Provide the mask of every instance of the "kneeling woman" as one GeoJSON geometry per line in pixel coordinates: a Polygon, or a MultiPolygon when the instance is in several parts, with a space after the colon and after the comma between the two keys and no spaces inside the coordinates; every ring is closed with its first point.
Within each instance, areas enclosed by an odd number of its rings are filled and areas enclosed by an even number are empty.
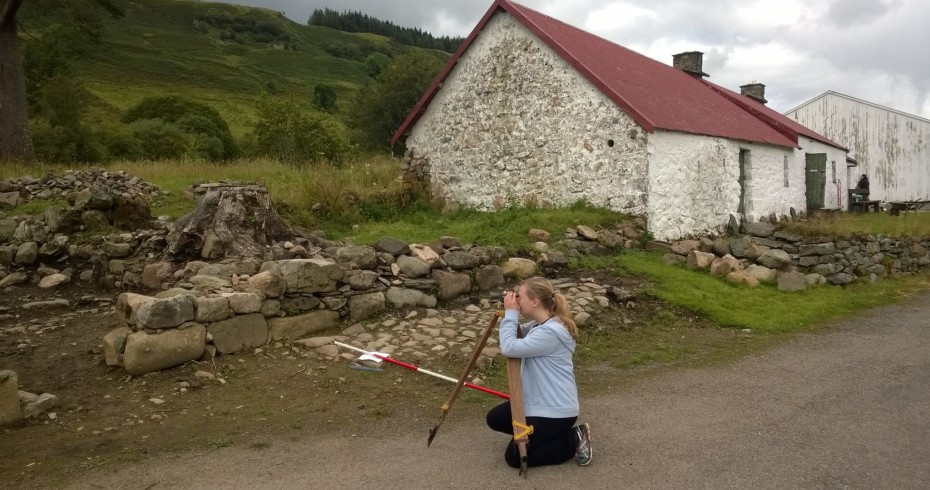
{"type": "MultiPolygon", "coordinates": [[[[528,465],[533,466],[560,464],[574,457],[577,464],[584,466],[591,462],[592,452],[588,423],[574,426],[579,413],[578,393],[573,370],[572,356],[576,346],[577,328],[571,316],[565,297],[555,289],[547,279],[536,277],[523,282],[517,293],[509,292],[504,295],[505,316],[500,325],[499,342],[502,355],[511,358],[522,358],[521,380],[527,424],[535,428],[527,443],[528,465]],[[521,313],[532,320],[522,325],[517,322],[521,313]],[[518,327],[523,335],[517,336],[518,327]]],[[[493,430],[513,435],[510,401],[492,408],[487,415],[487,424],[493,430]]],[[[520,468],[520,459],[517,447],[512,438],[505,451],[505,461],[513,468],[520,468]]]]}

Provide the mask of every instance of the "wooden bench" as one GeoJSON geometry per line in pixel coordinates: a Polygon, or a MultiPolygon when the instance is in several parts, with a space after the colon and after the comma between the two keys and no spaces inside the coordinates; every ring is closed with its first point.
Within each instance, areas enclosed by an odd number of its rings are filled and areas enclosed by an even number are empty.
{"type": "Polygon", "coordinates": [[[881,201],[875,200],[863,200],[859,201],[851,201],[849,204],[851,212],[856,212],[857,210],[861,212],[869,212],[870,209],[876,213],[880,212],[879,205],[881,201]]]}

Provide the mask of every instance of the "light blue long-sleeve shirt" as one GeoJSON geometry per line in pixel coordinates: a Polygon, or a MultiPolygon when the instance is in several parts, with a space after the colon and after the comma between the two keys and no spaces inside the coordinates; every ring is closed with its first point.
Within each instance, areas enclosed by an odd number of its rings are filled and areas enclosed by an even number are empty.
{"type": "Polygon", "coordinates": [[[576,343],[565,326],[555,316],[540,325],[533,321],[519,326],[519,310],[506,310],[499,331],[499,340],[501,352],[504,356],[511,358],[522,358],[521,380],[526,416],[553,418],[577,417],[579,413],[577,387],[574,375],[572,357],[576,343]],[[523,338],[517,339],[517,327],[523,332],[523,338]]]}

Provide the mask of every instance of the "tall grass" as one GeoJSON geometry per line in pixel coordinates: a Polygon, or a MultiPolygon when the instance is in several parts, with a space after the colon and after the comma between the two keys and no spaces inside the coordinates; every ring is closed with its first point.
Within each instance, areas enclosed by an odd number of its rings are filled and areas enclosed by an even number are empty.
{"type": "MultiPolygon", "coordinates": [[[[225,180],[265,183],[279,212],[292,225],[326,232],[331,238],[350,239],[359,244],[373,244],[383,235],[415,242],[429,242],[444,236],[454,236],[468,243],[502,246],[512,251],[527,250],[533,245],[528,238],[528,230],[542,228],[558,238],[568,228],[582,224],[593,227],[610,227],[627,219],[626,215],[580,203],[559,209],[509,208],[494,212],[483,212],[470,209],[442,212],[440,203],[431,201],[424,193],[405,192],[400,178],[401,166],[399,160],[383,155],[362,156],[338,166],[325,164],[299,166],[268,159],[246,159],[220,164],[202,160],[113,162],[105,166],[112,170],[122,170],[156,184],[171,195],[153,202],[153,215],[166,215],[176,220],[193,209],[196,203],[184,192],[192,183],[225,180]]],[[[14,178],[29,174],[38,178],[50,170],[60,175],[67,167],[8,165],[0,167],[0,178],[14,178]]]]}

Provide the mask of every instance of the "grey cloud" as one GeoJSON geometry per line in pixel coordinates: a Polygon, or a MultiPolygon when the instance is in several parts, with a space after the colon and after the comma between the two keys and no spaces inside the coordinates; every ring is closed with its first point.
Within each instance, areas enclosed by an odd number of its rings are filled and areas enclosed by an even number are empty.
{"type": "MultiPolygon", "coordinates": [[[[705,51],[705,69],[716,83],[738,90],[738,85],[755,80],[768,85],[770,105],[779,110],[811,98],[827,90],[836,90],[868,100],[893,100],[897,109],[930,117],[930,63],[925,63],[930,37],[926,22],[930,17],[930,2],[923,0],[834,0],[825,8],[813,0],[784,0],[776,4],[751,0],[723,0],[697,3],[692,0],[615,0],[628,6],[654,11],[656,16],[630,24],[619,22],[613,30],[600,19],[596,19],[602,31],[596,34],[633,49],[647,49],[662,62],[670,64],[672,53],[655,53],[650,47],[670,45],[705,51]],[[740,49],[774,44],[781,45],[797,55],[798,60],[772,60],[772,66],[757,62],[751,70],[738,68],[733,56],[740,49]],[[767,17],[778,13],[763,8],[790,8],[799,4],[810,13],[791,26],[767,22],[767,17]],[[740,18],[739,9],[758,9],[740,18]],[[901,91],[893,97],[884,92],[901,91]]],[[[315,8],[333,8],[337,10],[357,10],[402,26],[418,27],[436,35],[466,36],[491,4],[493,0],[464,0],[439,2],[431,0],[342,0],[338,2],[315,0],[229,0],[235,3],[254,5],[281,11],[297,22],[304,23],[315,8]]],[[[523,4],[583,29],[591,16],[614,0],[522,0],[523,4]]]]}
{"type": "Polygon", "coordinates": [[[845,27],[862,24],[869,24],[889,12],[900,7],[904,2],[897,0],[887,0],[883,1],[869,0],[837,0],[830,4],[825,20],[839,27],[845,27]]]}

